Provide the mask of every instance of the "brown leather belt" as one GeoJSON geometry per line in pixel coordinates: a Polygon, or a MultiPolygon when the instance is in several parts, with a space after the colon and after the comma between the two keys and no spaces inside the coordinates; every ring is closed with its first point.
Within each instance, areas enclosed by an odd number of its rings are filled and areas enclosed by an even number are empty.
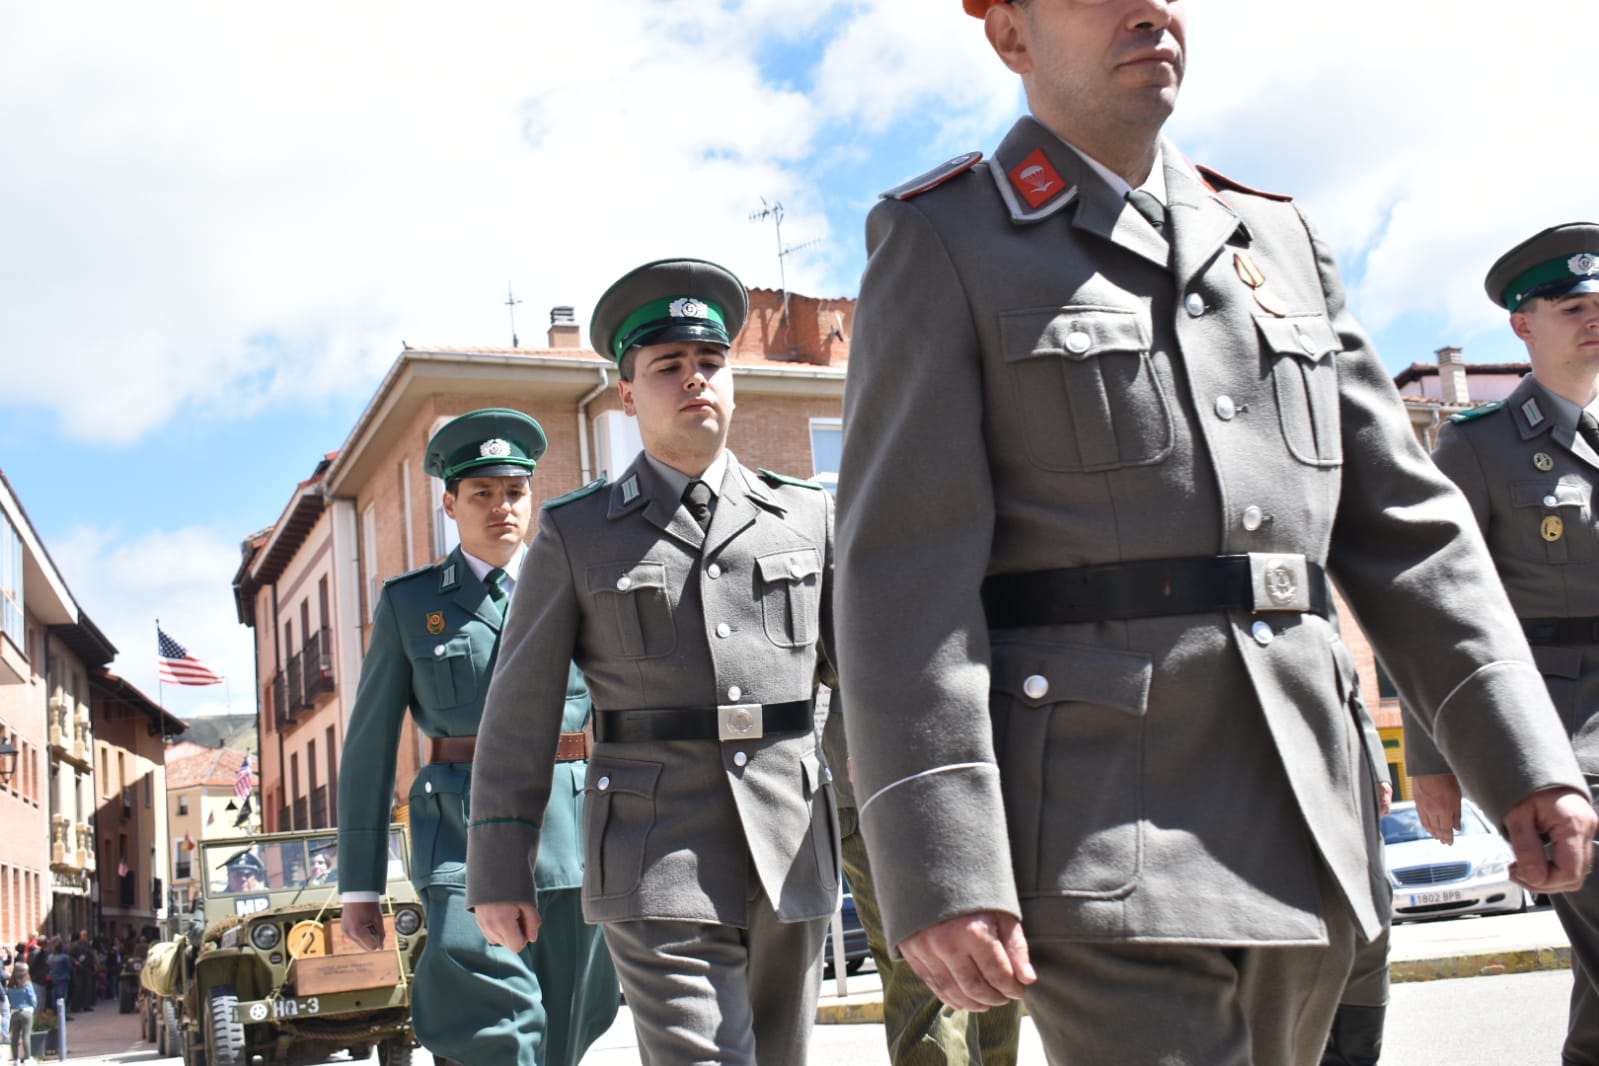
{"type": "MultiPolygon", "coordinates": [[[[428,763],[471,763],[475,752],[476,736],[456,736],[452,737],[428,737],[428,763]]],[[[556,762],[586,761],[590,756],[592,745],[591,734],[586,730],[569,732],[561,732],[556,752],[556,762]]]]}

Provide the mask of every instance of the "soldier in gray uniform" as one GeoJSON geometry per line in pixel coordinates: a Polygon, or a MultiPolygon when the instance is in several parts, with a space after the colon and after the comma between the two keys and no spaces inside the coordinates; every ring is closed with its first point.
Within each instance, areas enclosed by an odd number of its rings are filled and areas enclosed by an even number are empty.
{"type": "MultiPolygon", "coordinates": [[[[1541,231],[1502,255],[1484,281],[1490,300],[1511,313],[1510,325],[1527,349],[1532,371],[1506,399],[1454,415],[1441,431],[1433,459],[1460,488],[1469,502],[1591,788],[1599,784],[1599,236],[1599,224],[1571,223],[1541,231]]],[[[1567,1066],[1599,1065],[1599,882],[1591,878],[1580,892],[1556,896],[1553,903],[1572,944],[1573,994],[1563,1061],[1567,1066]]],[[[1449,841],[1460,820],[1460,784],[1425,732],[1407,717],[1407,752],[1422,823],[1438,838],[1449,841]]]]}
{"type": "Polygon", "coordinates": [[[1357,947],[1381,935],[1390,906],[1377,868],[1377,794],[1362,758],[1351,657],[1329,616],[1327,577],[1336,579],[1404,696],[1493,817],[1510,827],[1523,883],[1543,891],[1574,889],[1590,869],[1595,816],[1574,757],[1464,500],[1421,451],[1387,373],[1350,313],[1333,258],[1292,203],[1192,166],[1161,134],[1183,75],[1186,8],[1180,0],[969,0],[1001,60],[1022,77],[1030,108],[985,164],[966,156],[892,192],[872,211],[846,398],[839,527],[839,643],[856,795],[889,939],[947,1004],[972,1010],[1024,996],[1052,1062],[1304,1066],[1318,1062],[1357,947]]]}
{"type": "Polygon", "coordinates": [[[604,929],[634,1019],[643,1063],[803,1064],[814,1019],[824,936],[838,899],[837,822],[828,769],[817,749],[814,704],[818,676],[831,680],[832,498],[816,484],[743,467],[725,448],[735,397],[726,352],[748,313],[744,287],[714,263],[683,259],[646,264],[617,281],[596,305],[590,330],[595,349],[619,361],[622,410],[637,417],[645,450],[613,485],[599,481],[545,506],[485,708],[468,845],[468,900],[489,940],[514,948],[541,935],[530,870],[545,841],[541,833],[568,658],[582,668],[594,698],[596,744],[586,783],[584,914],[604,929]]]}

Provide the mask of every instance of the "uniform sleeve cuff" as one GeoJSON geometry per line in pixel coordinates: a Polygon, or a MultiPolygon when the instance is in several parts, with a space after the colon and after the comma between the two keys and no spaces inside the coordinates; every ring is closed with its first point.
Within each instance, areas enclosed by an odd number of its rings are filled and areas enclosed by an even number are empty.
{"type": "Polygon", "coordinates": [[[468,830],[466,904],[470,908],[486,903],[536,903],[534,871],[540,837],[539,828],[521,819],[493,819],[471,824],[468,830]]]}

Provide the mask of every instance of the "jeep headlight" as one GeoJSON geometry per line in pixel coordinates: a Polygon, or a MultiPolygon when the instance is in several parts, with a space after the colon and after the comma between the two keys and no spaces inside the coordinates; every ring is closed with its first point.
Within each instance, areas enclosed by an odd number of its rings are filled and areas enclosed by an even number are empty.
{"type": "Polygon", "coordinates": [[[270,922],[261,922],[252,926],[250,934],[251,943],[258,949],[264,951],[269,951],[278,946],[282,938],[281,930],[277,924],[270,922]]]}
{"type": "Polygon", "coordinates": [[[410,936],[414,934],[421,928],[422,918],[419,911],[407,908],[398,910],[395,915],[394,922],[394,928],[399,935],[410,936]]]}

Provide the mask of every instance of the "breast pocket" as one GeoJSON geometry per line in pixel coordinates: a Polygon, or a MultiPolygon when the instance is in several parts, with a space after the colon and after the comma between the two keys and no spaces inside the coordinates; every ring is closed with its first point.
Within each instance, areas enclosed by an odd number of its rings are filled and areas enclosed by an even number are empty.
{"type": "Polygon", "coordinates": [[[655,796],[661,765],[657,763],[597,757],[590,760],[584,797],[585,895],[591,897],[612,897],[632,893],[640,883],[650,836],[656,819],[655,796]]]}
{"type": "Polygon", "coordinates": [[[1132,890],[1140,871],[1144,723],[1153,664],[1147,655],[1086,646],[1028,642],[998,644],[993,647],[991,679],[996,748],[1019,889],[1024,894],[1114,898],[1132,890]]]}
{"type": "Polygon", "coordinates": [[[1342,464],[1341,435],[1336,357],[1342,350],[1341,342],[1324,314],[1310,313],[1279,317],[1267,314],[1254,316],[1270,366],[1282,435],[1291,455],[1300,462],[1312,466],[1337,466],[1342,464]]]}
{"type": "Polygon", "coordinates": [[[412,653],[413,683],[418,697],[424,706],[437,711],[475,702],[478,691],[478,680],[469,636],[462,634],[412,653]]]}
{"type": "Polygon", "coordinates": [[[816,643],[818,630],[820,558],[815,548],[807,547],[770,554],[756,559],[765,632],[772,643],[784,647],[802,647],[816,643]]]}
{"type": "Polygon", "coordinates": [[[1000,316],[1001,341],[1013,389],[1013,405],[1024,420],[1029,457],[1040,468],[1061,472],[1087,472],[1158,463],[1171,453],[1174,437],[1170,404],[1150,358],[1150,331],[1143,312],[1118,308],[1080,306],[1010,311],[1000,316]]]}
{"type": "Polygon", "coordinates": [[[593,565],[587,569],[588,586],[598,619],[598,626],[613,653],[625,659],[655,658],[669,655],[675,649],[676,634],[665,563],[632,562],[593,565]]]}

